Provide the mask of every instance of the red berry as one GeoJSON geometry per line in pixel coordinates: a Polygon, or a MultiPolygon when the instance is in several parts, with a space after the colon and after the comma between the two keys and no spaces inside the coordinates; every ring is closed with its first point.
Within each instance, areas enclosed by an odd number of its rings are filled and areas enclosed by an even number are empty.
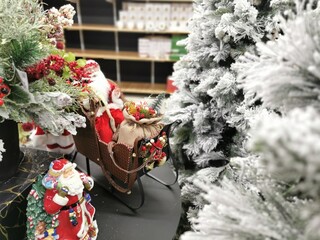
{"type": "Polygon", "coordinates": [[[0,84],[3,83],[3,78],[0,77],[0,84]]]}
{"type": "Polygon", "coordinates": [[[23,130],[26,132],[28,132],[34,129],[34,127],[33,123],[27,122],[29,123],[24,123],[21,125],[23,130]]]}
{"type": "Polygon", "coordinates": [[[0,99],[0,105],[1,107],[4,103],[3,99],[0,99]]]}
{"type": "Polygon", "coordinates": [[[5,85],[7,84],[2,83],[1,85],[0,83],[0,98],[2,98],[10,93],[10,89],[9,86],[5,85]]]}
{"type": "Polygon", "coordinates": [[[146,146],[142,146],[141,149],[142,151],[146,151],[146,146]]]}
{"type": "Polygon", "coordinates": [[[51,86],[53,86],[57,83],[56,82],[53,78],[49,78],[48,80],[48,84],[51,86]]]}
{"type": "Polygon", "coordinates": [[[64,50],[64,43],[62,42],[57,42],[56,46],[57,48],[62,50],[63,48],[64,50]]]}

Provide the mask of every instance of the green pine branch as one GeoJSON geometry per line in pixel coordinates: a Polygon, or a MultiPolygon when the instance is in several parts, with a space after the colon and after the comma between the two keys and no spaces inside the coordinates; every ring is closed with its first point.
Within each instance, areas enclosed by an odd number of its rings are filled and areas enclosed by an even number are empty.
{"type": "Polygon", "coordinates": [[[157,95],[157,96],[151,104],[150,107],[157,111],[158,112],[160,112],[160,110],[162,106],[163,102],[166,98],[166,97],[165,93],[164,93],[157,95]]]}

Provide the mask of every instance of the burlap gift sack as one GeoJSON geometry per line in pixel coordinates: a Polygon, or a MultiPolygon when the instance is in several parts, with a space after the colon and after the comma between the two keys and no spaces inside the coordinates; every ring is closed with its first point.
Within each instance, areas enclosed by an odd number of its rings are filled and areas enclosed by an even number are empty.
{"type": "Polygon", "coordinates": [[[160,132],[164,126],[160,121],[162,118],[162,116],[150,118],[145,118],[138,120],[135,119],[135,117],[129,114],[125,108],[123,112],[125,120],[121,123],[114,135],[113,139],[116,143],[120,143],[125,144],[130,147],[133,147],[135,139],[149,138],[153,138],[157,136],[160,132]]]}

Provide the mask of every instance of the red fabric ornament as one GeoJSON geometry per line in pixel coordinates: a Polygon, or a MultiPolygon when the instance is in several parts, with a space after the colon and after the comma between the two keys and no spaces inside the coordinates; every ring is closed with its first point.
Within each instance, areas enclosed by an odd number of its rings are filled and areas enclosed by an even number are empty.
{"type": "Polygon", "coordinates": [[[120,124],[121,124],[124,119],[123,113],[121,109],[110,109],[111,114],[115,121],[115,124],[117,128],[120,124]]]}
{"type": "Polygon", "coordinates": [[[112,139],[113,132],[110,126],[110,119],[106,112],[104,112],[101,116],[96,118],[96,122],[95,123],[96,130],[101,140],[105,142],[105,143],[109,143],[112,139]]]}

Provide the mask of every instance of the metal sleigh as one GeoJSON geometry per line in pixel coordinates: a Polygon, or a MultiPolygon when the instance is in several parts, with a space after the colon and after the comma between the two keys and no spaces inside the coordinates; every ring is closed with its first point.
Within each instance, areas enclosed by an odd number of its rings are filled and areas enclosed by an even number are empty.
{"type": "MultiPolygon", "coordinates": [[[[166,186],[169,188],[178,181],[178,168],[177,163],[170,149],[170,137],[175,126],[181,123],[181,121],[176,121],[170,124],[164,126],[159,135],[155,139],[165,133],[167,137],[167,143],[162,150],[167,155],[167,162],[171,160],[175,177],[172,182],[167,182],[152,175],[146,167],[146,164],[140,156],[140,148],[148,139],[136,139],[133,147],[129,147],[123,144],[116,144],[111,147],[110,145],[102,141],[96,131],[95,126],[95,117],[96,113],[94,104],[91,104],[91,108],[89,111],[82,109],[82,113],[86,118],[86,128],[81,128],[77,129],[77,135],[74,136],[74,141],[77,149],[73,157],[72,162],[76,159],[78,152],[85,156],[87,172],[91,176],[90,164],[90,160],[100,167],[109,187],[107,189],[105,183],[100,185],[108,190],[116,198],[125,205],[132,210],[138,210],[144,203],[145,198],[143,185],[141,180],[141,176],[145,175],[166,186]],[[137,182],[139,194],[139,201],[137,204],[133,204],[129,201],[125,201],[118,193],[131,194],[132,188],[135,182],[137,182]]],[[[153,162],[151,158],[149,162],[153,162]]]]}

